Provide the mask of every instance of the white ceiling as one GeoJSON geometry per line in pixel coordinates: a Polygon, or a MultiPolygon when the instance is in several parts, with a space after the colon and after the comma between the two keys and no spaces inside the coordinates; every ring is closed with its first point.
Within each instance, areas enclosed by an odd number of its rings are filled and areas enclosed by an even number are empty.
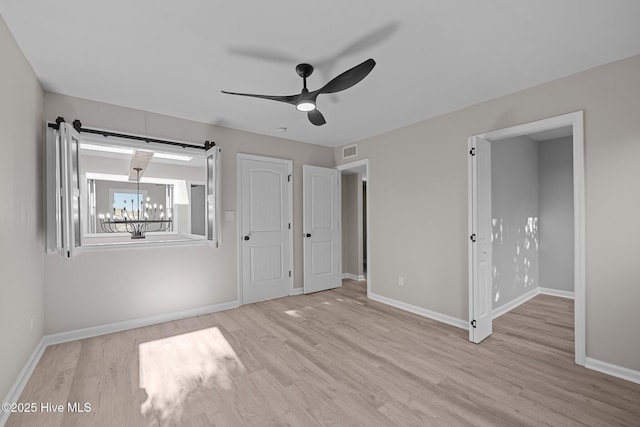
{"type": "Polygon", "coordinates": [[[330,146],[342,145],[597,66],[640,53],[640,0],[421,0],[377,1],[364,0],[309,2],[290,0],[215,1],[211,0],[163,1],[152,0],[88,2],[84,0],[0,0],[0,12],[46,90],[254,132],[330,146]],[[308,83],[312,90],[324,85],[330,78],[370,57],[377,61],[377,66],[363,82],[335,96],[321,95],[317,103],[328,124],[317,128],[290,104],[220,94],[221,90],[277,95],[299,94],[302,82],[295,72],[295,64],[306,61],[317,66],[308,83]],[[277,127],[287,127],[287,133],[277,132],[277,127]]]}

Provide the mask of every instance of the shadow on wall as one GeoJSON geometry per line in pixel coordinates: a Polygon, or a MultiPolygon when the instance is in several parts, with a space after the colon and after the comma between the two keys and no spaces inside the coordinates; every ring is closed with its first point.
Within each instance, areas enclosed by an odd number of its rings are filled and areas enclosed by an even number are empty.
{"type": "Polygon", "coordinates": [[[494,307],[500,306],[502,301],[510,301],[519,296],[538,286],[539,235],[538,230],[538,217],[528,217],[520,219],[515,231],[504,225],[503,218],[492,218],[492,250],[494,255],[493,264],[493,303],[494,307]]]}

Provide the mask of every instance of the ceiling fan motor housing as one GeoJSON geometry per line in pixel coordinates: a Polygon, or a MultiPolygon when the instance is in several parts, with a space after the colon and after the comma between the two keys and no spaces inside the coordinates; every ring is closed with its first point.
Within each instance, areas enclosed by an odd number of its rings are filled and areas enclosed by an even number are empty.
{"type": "Polygon", "coordinates": [[[298,75],[304,79],[305,78],[309,77],[313,72],[314,68],[312,65],[305,63],[301,63],[296,66],[296,71],[298,75]]]}

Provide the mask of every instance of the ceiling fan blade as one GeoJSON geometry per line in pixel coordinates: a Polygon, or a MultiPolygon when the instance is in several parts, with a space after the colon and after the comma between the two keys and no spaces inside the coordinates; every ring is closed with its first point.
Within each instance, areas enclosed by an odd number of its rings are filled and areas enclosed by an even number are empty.
{"type": "Polygon", "coordinates": [[[380,43],[393,34],[399,27],[399,23],[396,21],[391,21],[391,22],[367,34],[356,40],[344,48],[334,56],[337,58],[356,53],[363,50],[367,49],[380,43]]]}
{"type": "Polygon", "coordinates": [[[344,72],[333,79],[316,92],[321,93],[334,93],[348,89],[358,83],[368,75],[377,63],[372,59],[368,59],[362,63],[344,72]]]}
{"type": "Polygon", "coordinates": [[[325,124],[327,122],[326,121],[324,117],[321,112],[320,112],[316,109],[313,110],[308,112],[308,117],[311,123],[317,126],[321,126],[325,124]]]}
{"type": "Polygon", "coordinates": [[[277,96],[265,95],[242,93],[230,92],[222,90],[221,93],[241,96],[252,97],[270,100],[288,103],[291,104],[296,104],[301,95],[299,94],[295,95],[281,96],[277,96]]]}
{"type": "Polygon", "coordinates": [[[232,47],[226,50],[229,52],[236,55],[240,55],[274,62],[281,62],[294,65],[299,58],[282,51],[265,47],[240,47],[232,47]]]}

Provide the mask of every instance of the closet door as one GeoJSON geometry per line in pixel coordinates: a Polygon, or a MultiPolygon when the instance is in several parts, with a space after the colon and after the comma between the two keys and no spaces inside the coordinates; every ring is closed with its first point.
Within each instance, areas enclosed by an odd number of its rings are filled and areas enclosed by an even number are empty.
{"type": "Polygon", "coordinates": [[[492,333],[492,263],[491,220],[491,147],[490,142],[479,137],[472,137],[470,144],[470,160],[469,164],[471,184],[471,205],[472,211],[470,233],[470,276],[469,303],[470,315],[469,340],[477,344],[492,333]]]}

